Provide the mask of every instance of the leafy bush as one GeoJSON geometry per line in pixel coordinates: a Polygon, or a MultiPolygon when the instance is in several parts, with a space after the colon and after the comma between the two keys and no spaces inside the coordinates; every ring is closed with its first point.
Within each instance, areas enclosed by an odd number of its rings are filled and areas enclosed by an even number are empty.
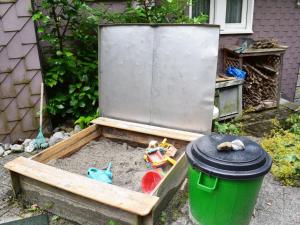
{"type": "Polygon", "coordinates": [[[193,19],[189,18],[185,13],[189,4],[189,0],[162,0],[159,5],[155,5],[153,1],[142,0],[132,1],[128,1],[128,5],[124,12],[113,12],[108,10],[104,7],[91,8],[85,4],[83,0],[42,0],[35,3],[33,19],[37,24],[39,36],[42,48],[44,76],[48,97],[48,103],[46,109],[58,122],[63,121],[67,118],[75,119],[82,118],[76,121],[81,124],[86,124],[85,118],[94,117],[98,104],[98,94],[97,31],[99,22],[106,23],[201,23],[207,21],[207,16],[203,15],[193,19]]]}
{"type": "Polygon", "coordinates": [[[286,121],[285,125],[285,129],[281,127],[278,121],[274,123],[276,125],[274,130],[272,131],[272,135],[261,140],[261,144],[266,151],[270,154],[273,160],[273,163],[271,171],[276,178],[280,180],[283,184],[287,185],[300,186],[300,131],[300,114],[292,114],[286,121]]]}
{"type": "Polygon", "coordinates": [[[242,135],[242,124],[238,123],[226,122],[219,122],[215,121],[214,124],[214,132],[222,134],[240,135],[242,135]]]}
{"type": "Polygon", "coordinates": [[[286,121],[286,123],[289,129],[289,131],[295,134],[296,134],[300,135],[300,114],[298,113],[294,114],[292,114],[286,121]]]}
{"type": "Polygon", "coordinates": [[[283,184],[288,185],[300,186],[300,136],[287,131],[282,134],[278,134],[272,137],[264,138],[261,142],[262,147],[270,154],[273,160],[273,163],[271,171],[275,177],[279,179],[283,184]]]}
{"type": "Polygon", "coordinates": [[[97,108],[98,95],[97,74],[97,29],[98,21],[93,20],[88,18],[87,14],[83,12],[89,8],[82,1],[78,0],[69,1],[67,0],[41,0],[40,5],[35,5],[34,11],[33,20],[37,22],[39,35],[42,47],[43,59],[44,78],[49,99],[46,110],[53,116],[61,120],[68,118],[77,118],[83,115],[89,115],[94,114],[97,108]]]}

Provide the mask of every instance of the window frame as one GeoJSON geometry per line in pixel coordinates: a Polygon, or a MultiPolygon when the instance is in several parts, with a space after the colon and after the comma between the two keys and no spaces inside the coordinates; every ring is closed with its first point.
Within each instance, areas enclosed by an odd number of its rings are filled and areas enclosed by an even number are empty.
{"type": "MultiPolygon", "coordinates": [[[[212,24],[219,24],[220,26],[220,33],[223,34],[252,34],[253,32],[252,25],[253,27],[254,0],[243,0],[242,13],[242,19],[241,23],[226,23],[226,8],[227,0],[210,0],[210,10],[209,23],[212,24]]],[[[192,17],[192,5],[190,5],[189,10],[189,16],[192,17]]]]}

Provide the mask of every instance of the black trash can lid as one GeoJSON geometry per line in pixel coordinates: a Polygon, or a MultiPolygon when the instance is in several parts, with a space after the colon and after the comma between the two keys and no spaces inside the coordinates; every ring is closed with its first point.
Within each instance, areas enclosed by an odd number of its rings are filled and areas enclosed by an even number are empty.
{"type": "Polygon", "coordinates": [[[196,168],[208,174],[227,179],[233,179],[237,180],[255,178],[266,174],[270,170],[272,163],[272,159],[261,146],[247,138],[230,135],[213,134],[213,135],[204,136],[190,143],[187,147],[186,152],[187,158],[192,167],[196,168]],[[233,151],[218,151],[217,146],[224,142],[230,142],[237,139],[243,142],[245,146],[245,150],[233,151]]]}

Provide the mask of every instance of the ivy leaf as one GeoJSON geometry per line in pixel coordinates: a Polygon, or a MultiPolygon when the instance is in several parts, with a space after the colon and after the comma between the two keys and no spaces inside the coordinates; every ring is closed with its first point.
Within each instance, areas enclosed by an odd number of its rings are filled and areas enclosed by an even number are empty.
{"type": "Polygon", "coordinates": [[[73,85],[71,85],[69,89],[69,94],[75,93],[74,92],[76,89],[77,88],[73,85]]]}
{"type": "Polygon", "coordinates": [[[85,102],[80,102],[79,104],[79,108],[80,107],[82,108],[86,106],[85,102]]]}
{"type": "Polygon", "coordinates": [[[36,11],[38,12],[34,13],[33,17],[32,15],[32,20],[35,21],[39,20],[42,16],[42,12],[40,11],[36,11]]]}
{"type": "Polygon", "coordinates": [[[39,33],[43,33],[45,31],[44,28],[40,27],[39,27],[37,31],[39,33]]]}
{"type": "Polygon", "coordinates": [[[78,104],[78,100],[76,99],[72,99],[70,103],[71,106],[76,106],[78,104]]]}
{"type": "Polygon", "coordinates": [[[89,86],[85,86],[83,89],[83,91],[87,91],[91,89],[90,88],[89,86]]]}
{"type": "Polygon", "coordinates": [[[57,105],[57,108],[60,109],[64,109],[64,106],[60,104],[61,105],[57,105]]]}
{"type": "Polygon", "coordinates": [[[63,53],[62,52],[58,50],[56,53],[57,56],[61,56],[63,53]]]}
{"type": "Polygon", "coordinates": [[[65,54],[68,58],[69,57],[73,56],[73,53],[71,52],[65,52],[65,54]]]}

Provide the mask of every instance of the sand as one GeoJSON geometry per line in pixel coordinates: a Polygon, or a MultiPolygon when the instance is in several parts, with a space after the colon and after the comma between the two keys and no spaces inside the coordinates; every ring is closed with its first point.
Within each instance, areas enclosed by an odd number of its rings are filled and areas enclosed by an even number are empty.
{"type": "Polygon", "coordinates": [[[101,138],[97,141],[93,141],[84,146],[81,150],[66,158],[51,161],[47,164],[67,171],[86,176],[88,168],[93,167],[100,169],[106,168],[109,162],[112,162],[113,184],[132,190],[137,191],[141,191],[141,181],[143,176],[148,169],[144,160],[143,161],[143,157],[145,149],[138,147],[134,147],[130,146],[125,143],[121,144],[117,143],[105,138],[101,138]]]}

